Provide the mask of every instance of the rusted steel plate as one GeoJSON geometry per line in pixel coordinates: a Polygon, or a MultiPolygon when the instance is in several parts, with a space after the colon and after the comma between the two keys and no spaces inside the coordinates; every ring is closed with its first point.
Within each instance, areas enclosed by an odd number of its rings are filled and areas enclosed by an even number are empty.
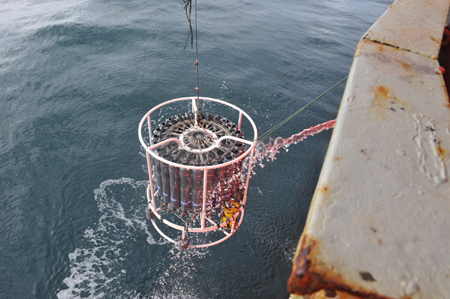
{"type": "Polygon", "coordinates": [[[415,52],[436,59],[439,53],[440,45],[446,20],[449,4],[449,0],[396,0],[389,8],[367,32],[363,38],[378,42],[395,46],[406,50],[415,52]]]}
{"type": "Polygon", "coordinates": [[[306,295],[304,296],[292,294],[289,299],[328,299],[332,298],[341,299],[359,299],[362,297],[356,297],[354,296],[341,291],[336,291],[332,294],[328,293],[324,290],[323,290],[310,295],[306,295]]]}
{"type": "Polygon", "coordinates": [[[357,48],[335,127],[316,190],[312,202],[305,229],[299,243],[289,284],[289,291],[298,294],[313,294],[324,289],[331,294],[337,290],[358,298],[424,298],[431,299],[450,298],[450,105],[437,60],[425,56],[363,39],[357,48]]]}

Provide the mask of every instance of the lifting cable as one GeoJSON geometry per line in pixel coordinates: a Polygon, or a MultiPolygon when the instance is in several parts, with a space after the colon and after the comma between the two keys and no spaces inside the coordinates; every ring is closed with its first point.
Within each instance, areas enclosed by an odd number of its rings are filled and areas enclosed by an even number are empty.
{"type": "MultiPolygon", "coordinates": [[[[195,44],[196,60],[194,64],[196,65],[196,69],[197,85],[195,89],[197,92],[197,109],[201,111],[199,104],[199,71],[198,64],[199,66],[198,55],[198,27],[197,18],[198,20],[197,13],[197,0],[194,0],[194,7],[195,29],[195,44]]],[[[182,0],[185,4],[184,8],[185,10],[187,19],[189,23],[190,31],[187,37],[183,51],[186,47],[190,36],[191,42],[191,48],[193,48],[194,42],[194,34],[192,26],[192,20],[191,16],[192,8],[192,0],[182,0]]]]}
{"type": "Polygon", "coordinates": [[[261,141],[266,138],[274,132],[280,128],[308,107],[322,97],[339,85],[343,82],[349,77],[347,76],[341,80],[334,85],[319,96],[301,108],[291,115],[285,119],[268,131],[257,138],[258,141],[261,141]]]}
{"type": "MultiPolygon", "coordinates": [[[[197,85],[195,89],[197,93],[196,104],[196,122],[211,139],[214,140],[210,133],[204,128],[200,121],[198,111],[202,110],[201,109],[199,101],[199,75],[198,44],[198,24],[197,19],[198,21],[197,12],[197,0],[194,0],[194,7],[195,29],[195,44],[196,60],[194,64],[196,67],[196,73],[197,85]]],[[[191,48],[193,48],[194,36],[192,26],[192,20],[191,16],[192,8],[192,0],[182,0],[185,4],[184,8],[185,10],[187,19],[190,27],[190,31],[186,40],[183,50],[185,49],[190,36],[191,38],[191,48]]]]}

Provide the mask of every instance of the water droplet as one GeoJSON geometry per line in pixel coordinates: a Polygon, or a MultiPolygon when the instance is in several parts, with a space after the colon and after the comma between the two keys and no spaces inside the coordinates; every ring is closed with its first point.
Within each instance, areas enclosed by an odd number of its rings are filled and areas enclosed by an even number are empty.
{"type": "MultiPolygon", "coordinates": [[[[335,124],[335,120],[332,120],[307,129],[292,135],[288,138],[284,139],[282,137],[278,137],[274,139],[271,138],[271,142],[264,144],[263,142],[259,141],[256,147],[254,159],[255,162],[252,167],[255,167],[258,163],[263,169],[264,165],[261,161],[272,161],[276,160],[276,156],[279,152],[279,150],[282,146],[288,153],[290,144],[297,144],[302,141],[309,136],[311,136],[326,130],[333,128],[335,124]]],[[[246,159],[245,165],[246,169],[248,166],[248,162],[246,159]]],[[[254,174],[253,168],[251,173],[254,174]]]]}

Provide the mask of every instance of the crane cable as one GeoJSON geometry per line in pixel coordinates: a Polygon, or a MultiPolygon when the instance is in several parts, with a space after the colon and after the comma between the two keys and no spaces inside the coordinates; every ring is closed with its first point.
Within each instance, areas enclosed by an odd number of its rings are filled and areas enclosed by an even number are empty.
{"type": "Polygon", "coordinates": [[[310,102],[285,119],[281,122],[268,131],[257,138],[258,141],[261,141],[266,138],[274,132],[280,128],[295,117],[296,116],[303,111],[312,104],[321,98],[325,95],[343,82],[349,77],[347,75],[346,77],[342,79],[330,88],[310,102]]]}
{"type": "Polygon", "coordinates": [[[197,18],[197,0],[194,0],[195,6],[195,37],[196,55],[196,62],[194,63],[196,66],[197,85],[197,87],[195,88],[197,92],[197,109],[200,110],[199,101],[199,69],[198,64],[199,66],[198,55],[198,41],[197,18]]]}
{"type": "MultiPolygon", "coordinates": [[[[196,73],[197,85],[195,89],[197,92],[197,109],[200,110],[199,103],[199,71],[198,64],[199,66],[198,55],[198,35],[197,8],[197,0],[194,0],[194,7],[195,29],[195,40],[196,60],[194,64],[196,65],[196,73]]],[[[190,36],[191,44],[191,48],[193,48],[194,40],[194,31],[192,27],[192,20],[191,16],[192,10],[192,0],[182,0],[185,4],[184,8],[185,10],[187,19],[189,23],[189,33],[186,39],[186,41],[183,49],[184,51],[186,47],[190,36]]]]}
{"type": "MultiPolygon", "coordinates": [[[[196,106],[196,113],[195,117],[197,125],[201,127],[206,134],[213,140],[213,138],[209,132],[204,128],[200,121],[198,111],[202,110],[199,103],[199,69],[198,64],[199,66],[198,53],[198,25],[197,18],[198,20],[197,13],[197,0],[194,0],[194,7],[195,29],[195,40],[196,60],[194,64],[196,67],[196,75],[197,85],[195,89],[197,91],[196,106]]],[[[191,16],[192,8],[192,0],[182,0],[185,4],[184,8],[185,10],[187,19],[190,27],[190,31],[187,37],[183,51],[185,49],[190,36],[191,38],[191,48],[193,48],[194,38],[194,33],[193,33],[191,16]]]]}

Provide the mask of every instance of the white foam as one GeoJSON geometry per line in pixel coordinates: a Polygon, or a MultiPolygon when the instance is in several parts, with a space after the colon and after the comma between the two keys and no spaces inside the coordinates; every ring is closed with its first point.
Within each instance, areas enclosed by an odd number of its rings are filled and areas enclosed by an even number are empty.
{"type": "MultiPolygon", "coordinates": [[[[79,240],[77,248],[69,254],[70,268],[70,276],[63,279],[66,289],[60,290],[56,296],[60,299],[73,298],[108,298],[112,290],[127,272],[123,268],[132,247],[142,235],[146,235],[147,242],[151,245],[160,245],[168,243],[156,241],[148,229],[143,209],[145,202],[145,189],[148,183],[147,181],[135,181],[129,178],[122,178],[117,180],[108,180],[101,183],[99,188],[94,191],[94,197],[101,215],[96,225],[85,230],[83,239],[79,240]]],[[[133,298],[132,293],[126,298],[133,298]]]]}

